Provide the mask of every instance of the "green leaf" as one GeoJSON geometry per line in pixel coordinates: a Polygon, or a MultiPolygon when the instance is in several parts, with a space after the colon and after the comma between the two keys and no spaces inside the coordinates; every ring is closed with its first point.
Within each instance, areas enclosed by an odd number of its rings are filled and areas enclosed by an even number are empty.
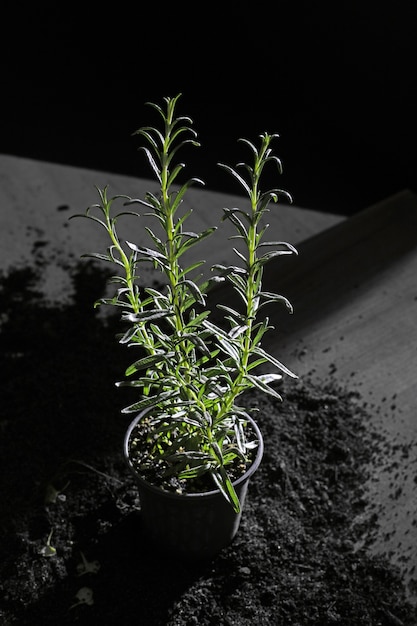
{"type": "MultiPolygon", "coordinates": [[[[246,374],[245,378],[253,385],[268,395],[272,396],[279,400],[282,400],[282,397],[272,388],[265,382],[262,376],[257,376],[246,374]]],[[[277,380],[280,378],[276,379],[277,380]]]]}
{"type": "MultiPolygon", "coordinates": [[[[232,265],[228,266],[225,266],[221,264],[216,264],[210,269],[220,271],[223,276],[227,276],[230,274],[247,274],[247,270],[243,268],[236,266],[232,265]]],[[[236,248],[232,250],[236,251],[236,248]]]]}
{"type": "MultiPolygon", "coordinates": [[[[148,208],[153,208],[153,205],[146,201],[142,199],[138,198],[131,198],[126,202],[124,203],[125,205],[126,206],[137,203],[147,207],[148,208]]],[[[132,214],[137,216],[140,217],[140,214],[139,214],[135,212],[131,212],[132,214]]]]}
{"type": "Polygon", "coordinates": [[[80,256],[83,258],[95,258],[102,261],[108,262],[112,262],[114,260],[108,255],[107,255],[99,253],[87,253],[89,254],[84,254],[80,256]]]}
{"type": "Polygon", "coordinates": [[[126,369],[125,375],[129,376],[136,372],[147,369],[153,366],[174,356],[175,352],[169,352],[167,353],[150,355],[142,358],[136,361],[126,369]]]}
{"type": "Polygon", "coordinates": [[[122,321],[128,321],[133,323],[140,322],[164,318],[171,314],[170,310],[151,309],[135,313],[127,313],[122,316],[122,321]]]}
{"type": "Polygon", "coordinates": [[[155,244],[161,252],[163,255],[164,250],[164,246],[160,238],[153,233],[153,232],[150,228],[146,226],[145,229],[148,233],[152,240],[153,240],[155,244]]]}
{"type": "Polygon", "coordinates": [[[253,345],[254,345],[258,344],[264,335],[268,330],[273,328],[272,326],[268,325],[269,319],[270,318],[265,318],[261,323],[257,324],[252,327],[252,330],[254,334],[252,340],[253,345]]]}
{"type": "Polygon", "coordinates": [[[206,463],[183,470],[179,473],[178,477],[181,479],[190,479],[197,478],[201,476],[208,471],[209,471],[211,466],[210,463],[206,463]]]}
{"type": "Polygon", "coordinates": [[[178,249],[178,255],[181,255],[187,250],[209,236],[217,229],[214,227],[208,229],[197,235],[193,233],[181,233],[182,236],[187,235],[189,238],[181,244],[178,249]]]}
{"type": "Polygon", "coordinates": [[[246,182],[240,175],[236,170],[229,166],[221,163],[217,164],[226,171],[228,171],[233,177],[237,179],[237,180],[247,193],[250,198],[251,194],[251,190],[247,183],[246,182]]]}
{"type": "Polygon", "coordinates": [[[277,359],[268,353],[258,346],[254,350],[255,353],[265,358],[269,362],[282,371],[291,377],[296,379],[298,376],[290,370],[277,359]]]}
{"type": "Polygon", "coordinates": [[[282,376],[281,374],[272,373],[268,373],[266,374],[262,374],[258,376],[258,379],[262,380],[264,383],[268,384],[272,382],[276,382],[281,381],[283,377],[282,376]]]}
{"type": "Polygon", "coordinates": [[[172,210],[174,215],[178,207],[181,203],[184,196],[187,190],[195,183],[200,184],[203,186],[206,184],[200,179],[196,178],[192,178],[182,185],[179,190],[176,194],[174,202],[172,204],[172,210]]]}
{"type": "Polygon", "coordinates": [[[217,308],[224,311],[230,314],[238,323],[240,322],[244,322],[246,318],[242,314],[228,306],[220,304],[219,305],[218,303],[217,308]]]}
{"type": "Polygon", "coordinates": [[[178,285],[186,285],[191,293],[195,301],[204,306],[205,304],[205,300],[204,296],[196,284],[192,281],[188,279],[184,279],[179,282],[178,285]]]}
{"type": "Polygon", "coordinates": [[[146,247],[138,246],[132,242],[126,241],[126,243],[131,249],[144,257],[148,258],[148,259],[153,261],[155,260],[167,263],[166,262],[166,257],[164,254],[146,247]]]}
{"type": "Polygon", "coordinates": [[[242,237],[247,241],[248,239],[248,232],[244,224],[236,214],[238,212],[237,210],[224,208],[223,210],[226,218],[230,220],[237,229],[242,237]]]}
{"type": "Polygon", "coordinates": [[[200,336],[194,333],[186,333],[188,334],[184,335],[184,339],[185,339],[192,342],[203,354],[209,358],[211,357],[211,352],[207,345],[206,344],[200,336]]]}
{"type": "Polygon", "coordinates": [[[194,460],[203,461],[211,461],[211,456],[207,453],[202,451],[194,450],[188,450],[181,452],[176,452],[175,454],[167,456],[167,460],[174,461],[178,459],[189,461],[196,461],[194,460]]]}
{"type": "Polygon", "coordinates": [[[204,265],[205,261],[198,261],[187,267],[179,273],[179,280],[181,280],[182,279],[192,271],[202,265],[204,265]]]}
{"type": "Polygon", "coordinates": [[[141,147],[140,149],[144,152],[150,165],[156,176],[159,182],[163,182],[161,180],[161,173],[154,159],[152,154],[149,149],[145,147],[141,147]]]}
{"type": "Polygon", "coordinates": [[[210,473],[217,487],[221,492],[226,499],[231,505],[236,513],[240,513],[240,503],[238,497],[231,481],[224,467],[220,466],[210,470],[210,473]]]}
{"type": "Polygon", "coordinates": [[[185,165],[184,163],[178,163],[174,168],[171,173],[168,179],[167,184],[167,188],[171,187],[171,186],[174,182],[180,172],[184,169],[185,165]]]}
{"type": "Polygon", "coordinates": [[[292,315],[293,311],[293,307],[290,301],[284,296],[268,292],[260,292],[259,296],[265,300],[261,306],[263,306],[269,303],[276,302],[283,303],[292,315]]]}
{"type": "Polygon", "coordinates": [[[191,329],[198,328],[200,327],[202,322],[210,315],[210,311],[206,310],[205,310],[194,317],[190,317],[190,319],[186,326],[187,329],[191,329]]]}
{"type": "MultiPolygon", "coordinates": [[[[121,410],[123,414],[135,412],[140,412],[145,409],[149,408],[149,409],[162,404],[174,398],[178,395],[178,390],[163,392],[157,395],[153,396],[148,396],[137,402],[126,407],[121,410]]],[[[122,386],[119,382],[116,386],[122,386]]]]}
{"type": "Polygon", "coordinates": [[[269,261],[271,259],[278,256],[282,256],[291,254],[293,253],[289,250],[274,250],[276,251],[271,251],[264,254],[258,259],[257,260],[258,263],[263,265],[269,261]]]}
{"type": "Polygon", "coordinates": [[[228,341],[229,337],[228,334],[225,330],[208,320],[204,320],[204,324],[203,322],[204,327],[208,329],[213,335],[217,337],[221,337],[228,341]]]}
{"type": "Polygon", "coordinates": [[[253,369],[258,367],[268,361],[264,358],[260,358],[253,361],[252,361],[248,364],[247,369],[247,371],[249,371],[253,369]]]}
{"type": "Polygon", "coordinates": [[[247,325],[243,325],[241,326],[237,325],[229,331],[229,336],[233,339],[235,339],[245,332],[248,328],[248,326],[247,325]]]}
{"type": "Polygon", "coordinates": [[[234,429],[237,446],[240,454],[244,455],[246,452],[246,439],[242,422],[241,420],[236,420],[234,425],[234,429]]]}
{"type": "Polygon", "coordinates": [[[125,344],[130,342],[136,333],[138,329],[134,326],[133,326],[127,330],[122,336],[119,340],[120,345],[121,344],[125,344]]]}
{"type": "Polygon", "coordinates": [[[287,253],[293,253],[297,255],[298,255],[298,252],[296,248],[292,245],[286,242],[280,241],[268,241],[260,243],[258,247],[274,246],[275,247],[279,246],[283,246],[287,249],[287,253]]]}
{"type": "Polygon", "coordinates": [[[282,189],[274,188],[274,189],[268,191],[269,194],[274,194],[276,197],[275,203],[276,201],[277,203],[279,196],[284,196],[289,203],[291,204],[293,200],[290,194],[286,191],[282,189]]]}

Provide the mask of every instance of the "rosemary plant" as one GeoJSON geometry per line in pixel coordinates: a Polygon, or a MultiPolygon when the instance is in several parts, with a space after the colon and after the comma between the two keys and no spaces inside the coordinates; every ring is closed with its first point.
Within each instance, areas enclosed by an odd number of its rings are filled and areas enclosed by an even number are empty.
{"type": "Polygon", "coordinates": [[[204,261],[186,264],[186,253],[215,231],[215,226],[196,234],[185,227],[192,210],[180,211],[187,190],[194,184],[205,184],[194,177],[174,189],[174,184],[185,165],[173,162],[179,150],[187,144],[199,145],[190,117],[176,117],[176,107],[179,96],[164,99],[165,107],[149,102],[162,121],[162,128],[144,127],[135,132],[145,140],[142,148],[159,184],[159,195],[147,193],[144,200],[123,196],[108,197],[107,187],[98,190],[100,202],[89,207],[82,216],[94,221],[107,231],[110,243],[106,253],[85,255],[113,264],[118,272],[111,280],[119,285],[113,297],[101,299],[96,303],[120,307],[125,330],[119,337],[120,344],[140,347],[139,357],[126,369],[124,381],[116,384],[134,387],[138,393],[137,401],[122,410],[126,413],[146,411],[147,451],[142,457],[142,468],[154,463],[166,473],[185,482],[208,474],[237,513],[241,507],[234,489],[232,468],[249,462],[251,451],[257,444],[247,427],[248,409],[237,404],[237,399],[247,390],[255,387],[272,396],[281,398],[272,384],[285,374],[296,376],[261,346],[265,334],[271,327],[266,316],[259,320],[259,313],[267,303],[282,303],[292,312],[291,304],[285,297],[262,289],[262,280],[265,264],[274,257],[296,253],[295,248],[287,242],[265,240],[266,225],[261,226],[261,218],[283,194],[291,201],[288,193],[277,188],[262,193],[260,186],[261,175],[266,165],[272,163],[281,171],[280,159],[272,153],[271,144],[277,135],[261,134],[259,148],[248,140],[242,139],[252,154],[252,165],[240,163],[234,168],[220,164],[223,169],[234,177],[250,200],[250,209],[225,208],[223,218],[235,226],[236,265],[214,265],[209,280],[197,272],[204,261]],[[124,216],[142,217],[139,213],[126,208],[113,214],[113,204],[120,201],[127,208],[137,204],[145,208],[145,215],[155,219],[155,228],[146,227],[150,247],[119,239],[116,223],[124,216]],[[224,324],[214,323],[206,306],[206,297],[210,289],[219,281],[228,281],[237,294],[240,307],[234,308],[220,304],[224,324]],[[149,262],[160,272],[162,289],[141,285],[140,266],[149,262]],[[273,373],[259,373],[259,367],[266,362],[273,367],[273,373]]]}

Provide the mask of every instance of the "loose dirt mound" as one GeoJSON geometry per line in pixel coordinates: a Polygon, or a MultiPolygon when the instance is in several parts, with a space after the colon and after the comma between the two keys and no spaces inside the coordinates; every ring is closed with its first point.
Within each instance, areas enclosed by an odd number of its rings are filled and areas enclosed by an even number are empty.
{"type": "Polygon", "coordinates": [[[113,383],[121,378],[128,357],[114,339],[116,320],[97,317],[90,303],[103,292],[106,277],[91,264],[76,268],[72,275],[74,293],[70,303],[60,306],[46,303],[38,289],[38,271],[25,268],[12,271],[1,279],[1,351],[2,393],[0,455],[2,505],[0,515],[0,620],[3,625],[134,624],[178,626],[315,625],[416,625],[416,615],[409,604],[398,572],[385,559],[371,557],[359,541],[378,525],[377,516],[360,516],[366,505],[363,487],[369,461],[386,442],[370,430],[368,415],[358,396],[328,380],[317,386],[306,380],[282,386],[283,404],[253,394],[248,399],[260,409],[256,417],[265,437],[265,457],[250,486],[240,530],[232,545],[209,563],[191,564],[165,559],[143,534],[136,488],[122,458],[122,441],[127,422],[119,409],[127,404],[129,390],[117,390],[113,383]]]}

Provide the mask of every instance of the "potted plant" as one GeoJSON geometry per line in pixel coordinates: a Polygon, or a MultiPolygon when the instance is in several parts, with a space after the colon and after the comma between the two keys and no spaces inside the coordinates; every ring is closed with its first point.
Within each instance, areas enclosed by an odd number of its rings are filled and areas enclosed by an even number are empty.
{"type": "Polygon", "coordinates": [[[244,404],[245,392],[253,388],[280,399],[275,383],[285,375],[296,376],[261,346],[264,336],[271,327],[267,317],[260,318],[260,312],[266,304],[283,303],[292,312],[291,304],[284,296],[262,290],[262,278],[265,266],[272,257],[296,253],[295,247],[285,242],[264,240],[267,227],[261,220],[271,204],[283,194],[291,201],[289,194],[277,188],[262,193],[260,181],[264,166],[271,164],[281,171],[281,161],[272,153],[271,144],[276,135],[261,134],[259,148],[247,140],[240,140],[250,149],[253,161],[251,165],[240,163],[234,168],[218,164],[237,180],[250,200],[250,209],[224,208],[224,218],[234,225],[236,265],[214,265],[209,279],[198,273],[204,260],[186,264],[187,252],[215,231],[213,227],[197,233],[186,229],[191,209],[182,209],[187,190],[202,180],[192,178],[179,185],[174,185],[185,165],[174,160],[185,144],[200,146],[190,118],[175,115],[179,94],[173,98],[164,98],[165,107],[150,103],[162,122],[161,128],[144,127],[135,132],[146,141],[142,148],[159,184],[159,194],[148,192],[144,199],[135,199],[125,195],[109,197],[106,188],[98,190],[100,202],[90,206],[82,216],[94,221],[107,231],[110,243],[106,252],[85,255],[114,265],[117,271],[111,282],[118,284],[114,296],[98,300],[95,305],[109,305],[121,308],[121,332],[117,340],[134,352],[134,358],[119,386],[131,386],[137,393],[137,400],[121,412],[135,414],[124,441],[125,458],[137,481],[144,525],[161,548],[192,557],[211,557],[232,540],[238,529],[248,481],[261,462],[263,447],[262,435],[252,415],[252,409],[244,404]],[[155,223],[155,227],[145,226],[150,247],[119,239],[117,227],[121,217],[142,218],[131,206],[140,205],[155,223]],[[207,294],[221,281],[227,281],[236,294],[236,307],[217,304],[223,320],[217,323],[207,307],[207,294]],[[159,271],[160,287],[142,284],[140,271],[144,263],[150,263],[159,271]],[[113,205],[121,201],[123,209],[113,214],[113,205]],[[273,367],[273,372],[264,373],[264,363],[273,367]]]}

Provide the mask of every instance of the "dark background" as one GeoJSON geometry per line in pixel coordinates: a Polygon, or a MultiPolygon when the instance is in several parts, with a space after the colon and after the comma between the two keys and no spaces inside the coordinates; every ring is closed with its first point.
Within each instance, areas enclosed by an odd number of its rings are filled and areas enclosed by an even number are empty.
{"type": "Polygon", "coordinates": [[[178,112],[193,118],[202,147],[183,157],[189,164],[187,175],[202,177],[211,190],[240,193],[233,180],[216,166],[217,161],[233,164],[250,156],[236,140],[241,136],[255,141],[260,132],[280,133],[276,148],[285,168],[282,177],[266,179],[265,184],[278,185],[289,191],[297,205],[348,215],[407,187],[417,192],[416,123],[416,58],[417,4],[414,0],[385,5],[364,0],[338,3],[296,2],[256,3],[245,8],[239,3],[192,6],[186,10],[170,5],[115,4],[107,8],[101,5],[96,13],[74,5],[15,9],[3,23],[1,152],[150,178],[151,174],[138,147],[140,138],[131,136],[138,127],[156,121],[143,103],[182,93],[178,112]]]}

